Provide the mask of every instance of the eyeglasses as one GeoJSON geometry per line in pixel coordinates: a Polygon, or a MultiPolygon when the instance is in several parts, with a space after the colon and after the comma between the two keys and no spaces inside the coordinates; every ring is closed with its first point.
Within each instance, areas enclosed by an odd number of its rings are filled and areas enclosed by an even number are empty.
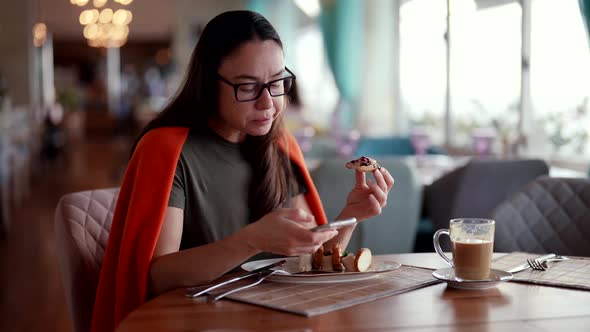
{"type": "Polygon", "coordinates": [[[286,66],[285,69],[291,76],[286,77],[268,82],[269,83],[246,83],[234,84],[217,73],[218,79],[234,88],[235,97],[238,102],[245,102],[255,100],[261,96],[263,89],[267,89],[272,97],[282,96],[290,92],[294,84],[296,77],[286,66]]]}

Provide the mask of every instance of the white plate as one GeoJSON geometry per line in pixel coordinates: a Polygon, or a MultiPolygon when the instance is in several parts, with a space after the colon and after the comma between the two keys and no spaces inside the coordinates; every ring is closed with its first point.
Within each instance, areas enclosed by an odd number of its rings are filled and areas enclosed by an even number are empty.
{"type": "Polygon", "coordinates": [[[490,270],[490,276],[488,279],[480,280],[466,280],[456,277],[453,268],[445,268],[434,271],[432,274],[435,278],[446,282],[451,287],[461,289],[485,289],[495,287],[499,283],[505,281],[511,280],[514,276],[510,273],[505,271],[493,269],[490,270]]]}
{"type": "MultiPolygon", "coordinates": [[[[380,273],[394,270],[400,267],[400,263],[393,261],[383,260],[373,256],[373,261],[368,271],[364,272],[314,272],[310,273],[282,274],[274,274],[268,277],[266,280],[289,283],[329,283],[350,282],[359,280],[363,280],[375,277],[380,273]]],[[[251,271],[284,259],[288,261],[285,265],[288,266],[290,261],[297,261],[298,257],[290,257],[286,258],[279,258],[253,261],[242,264],[241,268],[247,271],[251,271]]],[[[278,267],[277,270],[282,270],[282,267],[278,267]]]]}

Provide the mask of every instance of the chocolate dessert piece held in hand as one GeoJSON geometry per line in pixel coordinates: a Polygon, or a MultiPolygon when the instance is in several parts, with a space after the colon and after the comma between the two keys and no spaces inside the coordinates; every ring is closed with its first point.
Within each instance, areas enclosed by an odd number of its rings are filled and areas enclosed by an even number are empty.
{"type": "Polygon", "coordinates": [[[376,160],[365,156],[363,156],[359,158],[351,161],[346,164],[346,168],[353,169],[355,169],[362,172],[370,172],[380,168],[380,167],[376,160]]]}

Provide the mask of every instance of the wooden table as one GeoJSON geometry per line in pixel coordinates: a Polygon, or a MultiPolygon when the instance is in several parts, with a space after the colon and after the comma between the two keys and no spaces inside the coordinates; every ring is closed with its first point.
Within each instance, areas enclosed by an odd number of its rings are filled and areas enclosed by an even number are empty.
{"type": "MultiPolygon", "coordinates": [[[[168,292],[148,302],[127,317],[118,328],[117,332],[142,331],[367,331],[389,331],[399,329],[406,331],[536,331],[552,331],[560,329],[570,331],[590,331],[590,292],[520,283],[506,282],[488,290],[468,291],[449,288],[443,283],[309,318],[228,300],[211,303],[185,298],[182,290],[168,292]]],[[[439,257],[432,253],[386,255],[386,257],[408,265],[435,268],[445,267],[439,257]]]]}

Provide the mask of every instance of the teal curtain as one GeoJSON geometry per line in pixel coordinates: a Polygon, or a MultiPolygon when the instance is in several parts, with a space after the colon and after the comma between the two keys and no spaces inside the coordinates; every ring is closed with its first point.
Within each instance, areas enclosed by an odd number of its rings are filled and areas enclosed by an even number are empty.
{"type": "Polygon", "coordinates": [[[289,0],[274,1],[272,0],[248,0],[246,3],[246,9],[257,12],[265,17],[273,26],[277,31],[283,43],[283,48],[285,56],[285,63],[290,69],[294,70],[298,69],[293,65],[295,58],[294,52],[295,50],[295,33],[297,21],[297,16],[293,14],[297,9],[293,1],[289,0]]]}
{"type": "Polygon", "coordinates": [[[275,1],[275,6],[274,15],[271,22],[277,30],[283,43],[283,48],[285,59],[285,65],[291,69],[297,71],[298,68],[295,65],[295,44],[296,38],[297,16],[293,13],[298,9],[292,0],[288,0],[286,1],[275,1]]]}
{"type": "Polygon", "coordinates": [[[269,14],[269,9],[271,4],[271,0],[247,0],[246,4],[246,8],[249,10],[256,12],[264,16],[268,19],[270,19],[266,16],[269,14]]]}
{"type": "Polygon", "coordinates": [[[579,0],[579,4],[584,22],[585,23],[586,29],[590,38],[590,0],[579,0]]]}
{"type": "Polygon", "coordinates": [[[355,127],[358,113],[358,108],[362,86],[362,79],[364,42],[363,38],[364,28],[365,7],[362,0],[321,0],[321,6],[320,23],[328,60],[330,66],[341,97],[337,116],[339,121],[339,126],[343,129],[350,129],[355,127]]]}

